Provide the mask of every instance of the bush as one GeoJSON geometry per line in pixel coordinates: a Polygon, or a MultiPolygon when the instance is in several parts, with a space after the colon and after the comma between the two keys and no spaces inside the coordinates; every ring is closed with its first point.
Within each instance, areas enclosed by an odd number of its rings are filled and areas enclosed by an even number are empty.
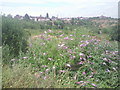
{"type": "Polygon", "coordinates": [[[119,36],[118,29],[118,27],[117,26],[113,26],[112,29],[111,34],[110,32],[111,40],[115,40],[118,41],[120,40],[118,36],[119,36]]]}
{"type": "MultiPolygon", "coordinates": [[[[6,55],[9,54],[12,56],[13,54],[14,57],[18,55],[19,55],[19,53],[20,51],[25,52],[26,52],[27,48],[27,38],[28,36],[23,29],[21,23],[20,25],[19,21],[16,20],[11,18],[6,17],[2,17],[2,45],[4,46],[8,45],[6,46],[9,47],[9,53],[8,51],[7,53],[5,48],[5,53],[6,55]]],[[[4,51],[3,52],[4,54],[4,51]]]]}

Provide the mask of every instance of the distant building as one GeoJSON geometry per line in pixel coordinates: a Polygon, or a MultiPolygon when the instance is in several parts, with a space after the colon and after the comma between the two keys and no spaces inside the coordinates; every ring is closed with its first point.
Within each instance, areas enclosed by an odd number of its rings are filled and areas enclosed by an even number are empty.
{"type": "Polygon", "coordinates": [[[23,19],[23,16],[17,15],[15,16],[14,17],[14,18],[22,20],[20,19],[23,19]]]}
{"type": "Polygon", "coordinates": [[[70,19],[72,18],[61,18],[61,20],[68,21],[72,20],[70,19]]]}

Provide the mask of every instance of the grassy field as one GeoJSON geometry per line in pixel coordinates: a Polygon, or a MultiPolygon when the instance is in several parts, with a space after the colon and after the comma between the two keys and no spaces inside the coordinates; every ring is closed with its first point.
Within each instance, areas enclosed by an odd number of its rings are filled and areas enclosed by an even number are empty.
{"type": "Polygon", "coordinates": [[[28,31],[31,36],[29,36],[28,40],[27,40],[29,44],[28,49],[26,53],[20,52],[18,56],[11,59],[7,58],[10,61],[9,64],[4,64],[3,67],[3,80],[2,87],[5,88],[114,88],[118,87],[118,46],[117,41],[111,41],[110,38],[109,34],[105,33],[99,34],[93,32],[92,28],[82,27],[76,26],[76,27],[71,30],[72,29],[43,29],[45,30],[39,29],[25,29],[25,31],[28,31]]]}
{"type": "Polygon", "coordinates": [[[93,87],[101,88],[105,87],[108,88],[112,88],[117,86],[117,74],[118,76],[117,69],[117,57],[118,49],[117,42],[111,42],[102,37],[95,35],[93,37],[91,33],[86,33],[89,31],[85,28],[79,28],[81,29],[71,31],[67,30],[68,31],[62,30],[47,30],[29,38],[29,49],[27,53],[25,54],[21,54],[18,59],[13,61],[12,63],[14,63],[10,69],[7,65],[3,69],[3,87],[7,88],[10,87],[37,87],[42,88],[40,87],[47,88],[72,88],[77,87],[75,88],[84,87],[90,88],[93,87]]]}

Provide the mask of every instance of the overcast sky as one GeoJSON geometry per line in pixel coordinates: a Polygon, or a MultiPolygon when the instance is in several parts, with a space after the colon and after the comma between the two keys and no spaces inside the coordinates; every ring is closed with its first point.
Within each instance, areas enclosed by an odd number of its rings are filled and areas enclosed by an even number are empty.
{"type": "Polygon", "coordinates": [[[46,16],[47,11],[48,12],[50,17],[52,16],[65,17],[76,17],[80,16],[87,17],[99,16],[104,15],[104,16],[113,17],[117,18],[118,16],[118,1],[120,1],[120,0],[0,0],[0,6],[1,6],[0,10],[3,15],[3,13],[8,14],[12,14],[13,16],[17,14],[21,15],[25,15],[27,13],[28,15],[37,16],[41,16],[39,15],[46,16]]]}

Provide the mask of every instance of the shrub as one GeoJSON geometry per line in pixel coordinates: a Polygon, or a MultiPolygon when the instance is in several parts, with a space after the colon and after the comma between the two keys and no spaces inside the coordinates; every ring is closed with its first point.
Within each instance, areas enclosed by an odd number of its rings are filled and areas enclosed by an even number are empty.
{"type": "MultiPolygon", "coordinates": [[[[20,51],[25,52],[27,49],[27,39],[28,35],[26,34],[24,30],[21,30],[23,29],[21,24],[20,26],[19,20],[18,22],[17,20],[10,18],[6,17],[2,17],[2,45],[5,46],[7,45],[8,49],[9,47],[9,52],[6,52],[5,50],[6,55],[8,55],[9,54],[14,56],[14,57],[18,55],[19,55],[19,53],[20,51]]],[[[3,52],[4,54],[4,51],[3,52]]]]}
{"type": "Polygon", "coordinates": [[[112,29],[111,34],[110,32],[111,40],[114,40],[119,41],[119,37],[117,36],[119,36],[118,29],[117,25],[115,26],[113,26],[112,29]]]}

